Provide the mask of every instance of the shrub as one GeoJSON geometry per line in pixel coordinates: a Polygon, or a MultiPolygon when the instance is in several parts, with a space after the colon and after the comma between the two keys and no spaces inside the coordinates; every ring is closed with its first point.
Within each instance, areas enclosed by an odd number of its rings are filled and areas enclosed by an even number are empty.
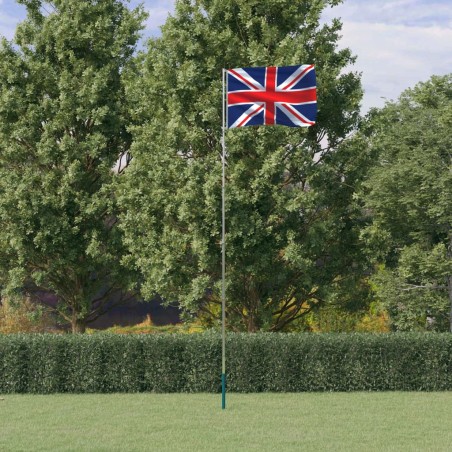
{"type": "Polygon", "coordinates": [[[300,320],[299,330],[306,331],[327,333],[352,332],[385,333],[390,331],[390,322],[389,315],[380,302],[373,301],[367,308],[356,311],[349,311],[339,306],[329,305],[324,306],[316,311],[312,311],[304,318],[300,320]]]}
{"type": "Polygon", "coordinates": [[[32,302],[27,298],[14,301],[8,298],[2,298],[0,306],[0,333],[4,334],[8,334],[24,332],[44,332],[48,331],[53,327],[55,323],[48,310],[42,306],[32,302]]]}
{"type": "MultiPolygon", "coordinates": [[[[227,360],[228,390],[235,392],[361,391],[416,390],[427,391],[452,390],[452,335],[428,333],[368,334],[363,333],[343,334],[288,334],[262,333],[256,334],[232,333],[227,335],[227,360]]],[[[81,335],[21,334],[0,336],[0,393],[43,393],[66,392],[83,393],[104,392],[220,392],[221,354],[221,337],[218,333],[208,332],[200,334],[119,335],[109,334],[81,335]]]]}

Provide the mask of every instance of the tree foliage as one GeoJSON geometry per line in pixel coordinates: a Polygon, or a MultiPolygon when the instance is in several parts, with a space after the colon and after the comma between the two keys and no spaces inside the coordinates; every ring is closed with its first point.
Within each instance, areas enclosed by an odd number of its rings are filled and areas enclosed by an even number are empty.
{"type": "Polygon", "coordinates": [[[334,291],[339,301],[346,287],[349,293],[361,270],[362,257],[358,245],[360,212],[352,200],[366,160],[347,145],[339,146],[356,125],[361,92],[359,75],[344,69],[355,60],[348,49],[337,50],[341,24],[337,20],[320,26],[319,18],[324,8],[334,5],[338,1],[240,0],[181,0],[176,3],[176,10],[163,27],[161,37],[150,41],[135,80],[131,77],[128,89],[136,125],[133,129],[132,163],[122,181],[120,200],[127,210],[120,219],[130,253],[125,262],[143,273],[143,294],[150,296],[157,292],[169,302],[178,300],[187,313],[197,313],[213,323],[219,316],[219,285],[221,278],[221,174],[222,68],[315,63],[317,72],[319,109],[317,124],[308,130],[277,127],[251,127],[227,132],[228,151],[226,208],[227,228],[227,317],[230,328],[251,330],[279,330],[327,299],[334,291]]]}
{"type": "Polygon", "coordinates": [[[427,319],[431,327],[442,330],[452,327],[452,138],[450,133],[452,125],[452,74],[441,77],[434,76],[430,80],[404,92],[398,101],[389,103],[382,109],[372,113],[366,126],[368,134],[368,144],[377,156],[377,162],[367,181],[364,199],[373,219],[372,224],[362,236],[386,267],[382,267],[375,277],[377,292],[389,308],[395,326],[401,330],[425,328],[427,319]]]}
{"type": "Polygon", "coordinates": [[[2,41],[0,48],[0,218],[2,263],[7,270],[3,275],[3,284],[8,290],[44,291],[54,293],[58,299],[57,311],[71,323],[74,331],[83,331],[86,324],[105,311],[107,300],[122,301],[131,285],[130,274],[119,264],[122,248],[120,231],[116,226],[117,208],[113,187],[115,177],[112,168],[119,155],[127,151],[132,140],[126,129],[128,121],[123,83],[121,75],[131,60],[144,16],[141,8],[131,11],[119,0],[55,0],[48,2],[37,0],[19,0],[27,9],[27,19],[19,25],[13,42],[2,41]]]}

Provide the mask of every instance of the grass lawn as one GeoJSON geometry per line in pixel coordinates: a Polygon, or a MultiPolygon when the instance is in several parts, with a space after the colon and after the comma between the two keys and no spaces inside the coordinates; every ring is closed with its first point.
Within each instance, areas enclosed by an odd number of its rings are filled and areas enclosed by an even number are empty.
{"type": "Polygon", "coordinates": [[[86,395],[0,395],[0,451],[270,451],[452,451],[452,393],[408,393],[392,392],[388,393],[315,393],[281,394],[227,394],[227,410],[221,411],[221,395],[203,394],[136,394],[86,395]]]}

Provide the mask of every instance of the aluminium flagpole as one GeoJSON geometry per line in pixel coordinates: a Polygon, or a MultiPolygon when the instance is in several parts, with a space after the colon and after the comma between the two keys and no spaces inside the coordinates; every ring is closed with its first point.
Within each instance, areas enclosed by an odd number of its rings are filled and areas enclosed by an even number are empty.
{"type": "Polygon", "coordinates": [[[225,93],[226,85],[225,87],[226,72],[223,68],[223,94],[222,117],[222,193],[222,285],[221,294],[222,316],[222,372],[221,376],[222,388],[222,409],[226,409],[226,369],[225,346],[225,270],[225,175],[226,147],[225,143],[226,115],[227,114],[225,106],[226,106],[225,93]]]}

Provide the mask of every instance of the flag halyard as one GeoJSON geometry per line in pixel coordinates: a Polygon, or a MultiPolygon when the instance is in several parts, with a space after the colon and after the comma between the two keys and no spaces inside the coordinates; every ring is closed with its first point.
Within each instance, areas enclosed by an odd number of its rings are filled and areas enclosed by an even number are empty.
{"type": "Polygon", "coordinates": [[[313,65],[303,65],[299,66],[237,68],[227,70],[227,101],[228,115],[227,128],[233,128],[256,125],[283,125],[291,127],[308,127],[315,124],[317,109],[316,85],[315,70],[313,65]]]}

